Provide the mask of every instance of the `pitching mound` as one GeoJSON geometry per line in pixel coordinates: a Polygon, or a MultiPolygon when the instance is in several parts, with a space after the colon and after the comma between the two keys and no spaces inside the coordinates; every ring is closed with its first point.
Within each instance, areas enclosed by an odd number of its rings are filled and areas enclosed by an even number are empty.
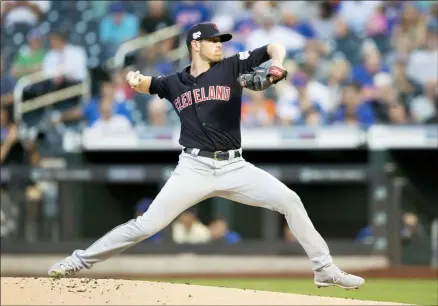
{"type": "Polygon", "coordinates": [[[305,305],[388,305],[391,303],[383,303],[333,298],[249,290],[166,283],[123,280],[77,278],[56,280],[48,278],[11,278],[1,277],[1,305],[44,305],[53,304],[58,305],[62,304],[67,305],[188,305],[305,305]]]}

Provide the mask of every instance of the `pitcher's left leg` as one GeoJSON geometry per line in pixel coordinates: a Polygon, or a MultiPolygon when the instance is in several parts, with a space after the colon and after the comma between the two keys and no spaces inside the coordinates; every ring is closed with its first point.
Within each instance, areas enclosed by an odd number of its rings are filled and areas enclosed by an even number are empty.
{"type": "Polygon", "coordinates": [[[299,196],[276,178],[265,171],[247,163],[245,166],[227,173],[220,175],[219,186],[216,187],[219,192],[219,196],[238,202],[249,205],[267,208],[278,212],[284,215],[293,234],[302,246],[312,262],[315,275],[315,282],[319,287],[337,285],[346,288],[358,288],[363,285],[364,279],[344,273],[333,264],[329,249],[325,241],[314,227],[309,217],[299,196]]]}

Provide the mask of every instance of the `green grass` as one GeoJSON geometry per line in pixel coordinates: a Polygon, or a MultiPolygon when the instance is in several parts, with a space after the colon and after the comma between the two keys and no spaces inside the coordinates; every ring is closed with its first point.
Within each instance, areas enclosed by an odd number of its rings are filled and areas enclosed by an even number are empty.
{"type": "Polygon", "coordinates": [[[438,284],[436,280],[416,279],[409,280],[391,279],[367,279],[364,287],[359,290],[346,290],[336,287],[324,288],[318,289],[313,283],[311,279],[237,279],[185,279],[159,280],[175,283],[188,283],[196,285],[215,286],[220,286],[232,288],[250,289],[268,291],[313,295],[355,299],[394,302],[422,305],[438,305],[438,284]]]}

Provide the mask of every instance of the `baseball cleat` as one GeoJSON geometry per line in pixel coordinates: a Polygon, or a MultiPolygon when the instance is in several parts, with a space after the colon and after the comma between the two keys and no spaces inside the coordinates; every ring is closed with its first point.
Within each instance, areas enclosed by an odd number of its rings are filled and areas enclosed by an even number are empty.
{"type": "Polygon", "coordinates": [[[68,257],[67,257],[63,260],[55,264],[49,269],[48,274],[50,277],[57,278],[63,278],[70,277],[74,276],[74,273],[77,272],[83,268],[74,263],[70,256],[68,257]]]}
{"type": "Polygon", "coordinates": [[[365,280],[362,278],[342,271],[336,267],[336,268],[321,272],[316,274],[314,281],[317,287],[320,288],[333,286],[337,286],[346,289],[358,289],[365,284],[365,280]]]}

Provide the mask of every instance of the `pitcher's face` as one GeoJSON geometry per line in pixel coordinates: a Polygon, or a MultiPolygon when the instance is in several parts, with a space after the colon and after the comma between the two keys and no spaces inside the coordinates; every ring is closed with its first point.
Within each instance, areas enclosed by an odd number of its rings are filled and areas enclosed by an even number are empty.
{"type": "Polygon", "coordinates": [[[199,50],[200,57],[205,61],[212,63],[215,63],[221,61],[223,56],[222,43],[219,37],[215,37],[213,38],[205,39],[199,42],[200,43],[199,50]]]}

